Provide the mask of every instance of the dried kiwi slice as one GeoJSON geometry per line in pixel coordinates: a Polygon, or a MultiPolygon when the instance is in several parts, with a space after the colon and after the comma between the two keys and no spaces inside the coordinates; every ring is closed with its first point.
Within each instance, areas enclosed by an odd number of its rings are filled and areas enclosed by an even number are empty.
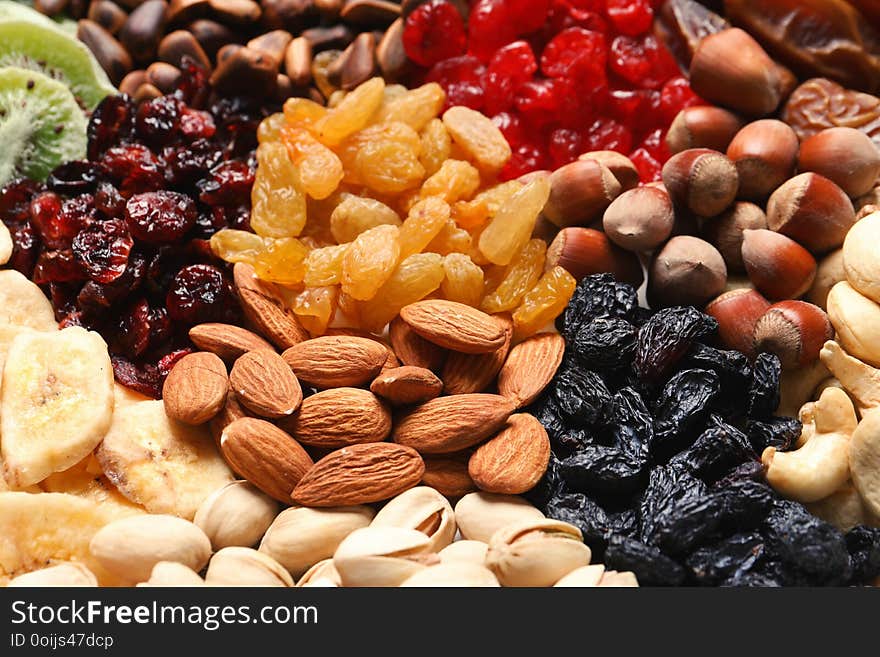
{"type": "Polygon", "coordinates": [[[17,177],[26,177],[38,180],[45,179],[50,171],[65,161],[85,158],[87,119],[70,90],[63,84],[35,71],[14,67],[0,68],[0,186],[17,177]]]}
{"type": "Polygon", "coordinates": [[[40,21],[31,19],[10,18],[0,21],[0,66],[12,66],[37,71],[67,85],[85,108],[91,110],[106,96],[116,92],[99,68],[87,47],[58,27],[48,25],[40,21]]]}

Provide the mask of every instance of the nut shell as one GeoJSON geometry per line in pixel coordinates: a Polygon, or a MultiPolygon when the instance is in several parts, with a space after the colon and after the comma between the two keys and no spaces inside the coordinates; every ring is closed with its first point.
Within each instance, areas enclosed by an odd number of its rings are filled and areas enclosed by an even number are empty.
{"type": "Polygon", "coordinates": [[[701,306],[724,291],[727,279],[727,269],[721,254],[709,243],[695,237],[683,235],[672,238],[655,257],[651,265],[648,289],[648,297],[652,306],[694,305],[701,306]]]}
{"type": "Polygon", "coordinates": [[[790,300],[773,304],[757,322],[754,333],[754,341],[758,352],[768,352],[778,355],[784,369],[793,369],[807,366],[816,361],[825,342],[833,337],[833,329],[826,313],[819,307],[807,302],[796,300],[790,300]]]}
{"type": "Polygon", "coordinates": [[[729,111],[719,107],[707,106],[695,106],[686,108],[680,111],[673,121],[667,133],[666,141],[671,154],[675,154],[692,148],[705,148],[725,152],[736,133],[743,127],[744,122],[741,118],[729,111]]]}
{"type": "Polygon", "coordinates": [[[611,272],[617,279],[635,286],[640,286],[644,279],[641,263],[636,255],[613,244],[605,233],[590,228],[576,227],[568,227],[559,231],[547,249],[545,268],[546,272],[558,265],[564,267],[577,281],[591,274],[611,272]]]}
{"type": "Polygon", "coordinates": [[[675,203],[685,207],[697,215],[704,217],[712,217],[721,213],[731,205],[736,198],[739,184],[737,169],[728,157],[721,153],[707,149],[689,149],[672,156],[664,165],[662,171],[663,182],[670,196],[675,203]]]}
{"type": "Polygon", "coordinates": [[[754,357],[756,353],[753,336],[756,324],[771,305],[757,290],[741,288],[726,292],[707,305],[705,312],[717,320],[719,326],[718,331],[720,342],[728,348],[738,350],[750,357],[754,357]]]}
{"type": "Polygon", "coordinates": [[[668,193],[663,189],[645,186],[626,191],[614,200],[606,210],[603,217],[603,230],[610,240],[620,247],[633,252],[652,251],[668,239],[672,232],[675,216],[673,205],[668,193]]]}
{"type": "Polygon", "coordinates": [[[749,202],[740,201],[720,215],[705,223],[702,230],[702,236],[719,250],[727,266],[729,273],[744,273],[745,269],[741,251],[744,229],[767,229],[767,223],[766,214],[759,206],[749,202]]]}
{"type": "Polygon", "coordinates": [[[830,180],[816,173],[802,173],[784,183],[770,196],[767,205],[768,227],[795,240],[814,253],[821,253],[840,247],[855,221],[855,213],[852,203],[843,190],[830,180]]]}
{"type": "Polygon", "coordinates": [[[799,142],[794,130],[784,122],[774,119],[765,119],[748,124],[738,132],[731,142],[727,150],[727,155],[736,166],[739,178],[738,199],[759,200],[765,198],[793,174],[797,161],[799,142]]]}
{"type": "Polygon", "coordinates": [[[779,233],[764,229],[744,231],[742,254],[744,264],[750,279],[757,289],[769,299],[780,300],[801,297],[811,286],[816,275],[817,264],[812,254],[793,240],[779,233]]]}
{"type": "Polygon", "coordinates": [[[799,170],[818,173],[835,183],[852,198],[867,194],[874,186],[880,173],[880,151],[871,139],[862,131],[848,127],[837,127],[827,129],[804,140],[800,146],[799,170]]]}
{"type": "Polygon", "coordinates": [[[621,185],[608,167],[593,159],[575,161],[557,169],[550,176],[550,195],[543,211],[548,220],[560,227],[585,225],[600,217],[608,206],[622,191],[621,185]]]}

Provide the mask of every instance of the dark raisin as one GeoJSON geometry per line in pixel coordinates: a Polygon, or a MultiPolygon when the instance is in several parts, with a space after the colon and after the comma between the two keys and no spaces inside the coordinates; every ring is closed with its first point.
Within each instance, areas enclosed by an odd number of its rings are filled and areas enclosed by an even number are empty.
{"type": "Polygon", "coordinates": [[[609,317],[626,319],[638,306],[636,291],[631,285],[617,282],[612,275],[607,273],[587,276],[579,282],[573,296],[564,312],[557,320],[557,327],[566,339],[572,339],[575,332],[594,319],[601,317],[609,317]]]}
{"type": "Polygon", "coordinates": [[[136,195],[131,197],[125,205],[125,219],[130,231],[135,238],[151,244],[163,244],[179,241],[192,227],[196,222],[197,211],[194,201],[189,197],[181,193],[168,191],[156,191],[136,195]]]}
{"type": "Polygon", "coordinates": [[[611,430],[611,442],[619,446],[626,452],[632,454],[646,454],[654,435],[653,419],[640,394],[631,387],[625,387],[614,394],[608,414],[607,421],[611,430]]]}
{"type": "Polygon", "coordinates": [[[581,530],[585,543],[590,547],[593,554],[593,560],[601,559],[605,549],[611,525],[611,521],[605,511],[597,502],[583,494],[571,493],[556,495],[544,506],[547,517],[569,523],[577,527],[581,530]]]}
{"type": "Polygon", "coordinates": [[[761,588],[780,587],[784,585],[780,580],[776,579],[769,575],[750,571],[737,572],[720,584],[720,586],[725,587],[750,588],[761,588]]]}
{"type": "Polygon", "coordinates": [[[709,545],[694,550],[685,562],[691,572],[691,576],[701,585],[715,586],[739,572],[747,572],[757,561],[763,553],[764,540],[758,533],[738,533],[731,536],[717,541],[709,545]]]}
{"type": "Polygon", "coordinates": [[[713,490],[722,501],[722,506],[720,512],[723,529],[730,532],[750,529],[758,527],[764,519],[771,508],[775,498],[775,494],[764,482],[744,479],[721,486],[716,485],[713,490]]]}
{"type": "Polygon", "coordinates": [[[89,193],[94,192],[101,173],[100,169],[95,163],[84,161],[70,161],[55,168],[49,175],[47,179],[47,185],[50,190],[62,194],[71,195],[89,193]]]}
{"type": "Polygon", "coordinates": [[[647,459],[631,455],[616,447],[592,444],[584,447],[560,462],[560,474],[570,490],[581,492],[627,492],[636,489],[640,483],[647,464],[647,459]]]}
{"type": "Polygon", "coordinates": [[[611,394],[601,377],[597,374],[588,370],[569,368],[555,379],[554,392],[556,403],[562,415],[572,426],[584,428],[600,423],[611,406],[611,394]]]}
{"type": "Polygon", "coordinates": [[[753,419],[762,419],[772,415],[776,410],[780,402],[779,386],[781,371],[781,364],[776,354],[763,353],[758,355],[754,365],[752,382],[749,392],[748,416],[753,419]]]}
{"type": "Polygon", "coordinates": [[[631,364],[634,355],[637,329],[625,320],[614,318],[597,318],[582,326],[575,334],[569,346],[583,367],[597,371],[601,371],[626,368],[631,364]]]}
{"type": "Polygon", "coordinates": [[[666,378],[678,362],[687,352],[696,339],[706,337],[717,330],[717,322],[712,318],[701,313],[692,307],[673,307],[659,311],[639,329],[634,365],[637,375],[649,381],[658,381],[666,378]]]}
{"type": "Polygon", "coordinates": [[[846,533],[845,540],[852,564],[852,584],[866,584],[880,576],[880,528],[863,526],[857,526],[846,533]]]}
{"type": "Polygon", "coordinates": [[[539,482],[530,490],[526,492],[523,496],[534,505],[540,508],[544,508],[550,500],[562,493],[565,485],[559,471],[559,459],[553,454],[551,454],[547,469],[539,482]]]}
{"type": "Polygon", "coordinates": [[[111,283],[122,275],[127,268],[129,256],[133,245],[133,240],[124,222],[120,220],[112,220],[94,224],[79,233],[73,241],[72,249],[77,260],[83,267],[91,279],[99,283],[111,283]]]}
{"type": "Polygon", "coordinates": [[[726,416],[746,415],[747,394],[752,376],[751,366],[747,357],[738,351],[716,349],[699,343],[694,343],[681,365],[686,368],[699,368],[712,370],[719,376],[721,387],[721,392],[713,402],[712,407],[726,416]]]}
{"type": "Polygon", "coordinates": [[[799,420],[789,417],[771,417],[763,420],[750,420],[747,425],[746,432],[753,447],[758,454],[762,453],[764,449],[771,446],[781,451],[787,451],[790,447],[800,436],[802,429],[802,425],[799,420]]]}
{"type": "Polygon", "coordinates": [[[707,427],[690,448],[674,456],[670,461],[670,465],[681,464],[688,468],[694,475],[707,482],[713,482],[721,477],[732,468],[748,460],[758,461],[758,457],[745,435],[737,428],[725,422],[718,415],[711,415],[707,427]]]}
{"type": "Polygon", "coordinates": [[[686,571],[679,563],[664,554],[657,548],[624,536],[612,535],[609,540],[604,555],[604,562],[607,568],[622,571],[632,571],[636,576],[640,584],[651,586],[676,586],[682,584],[686,577],[686,571]]]}
{"type": "Polygon", "coordinates": [[[709,370],[691,369],[679,372],[673,376],[663,388],[655,410],[654,437],[652,452],[662,458],[692,444],[696,437],[710,404],[720,391],[720,382],[717,374],[709,370]]]}

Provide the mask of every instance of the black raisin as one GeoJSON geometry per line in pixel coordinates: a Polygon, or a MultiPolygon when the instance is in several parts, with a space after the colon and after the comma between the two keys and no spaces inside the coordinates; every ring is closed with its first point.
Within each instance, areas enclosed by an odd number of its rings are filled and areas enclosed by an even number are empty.
{"type": "Polygon", "coordinates": [[[667,377],[678,362],[688,351],[695,340],[709,335],[717,330],[717,322],[712,318],[701,313],[692,307],[673,307],[659,311],[639,329],[634,365],[636,373],[642,378],[652,381],[659,381],[667,377]]]}
{"type": "Polygon", "coordinates": [[[580,281],[571,300],[563,313],[557,320],[557,327],[567,340],[571,340],[577,330],[594,319],[601,317],[613,317],[625,319],[639,306],[636,291],[631,285],[617,282],[610,273],[587,276],[580,281]]]}
{"type": "Polygon", "coordinates": [[[585,543],[591,548],[593,561],[601,559],[605,549],[611,525],[611,521],[605,511],[597,502],[583,494],[562,494],[554,497],[546,504],[545,513],[547,517],[569,523],[579,528],[582,533],[585,543]]]}
{"type": "Polygon", "coordinates": [[[634,357],[637,329],[631,324],[624,320],[616,318],[597,318],[584,325],[577,331],[569,345],[581,365],[588,369],[599,371],[622,369],[630,366],[634,357]]]}
{"type": "Polygon", "coordinates": [[[781,364],[776,354],[762,353],[757,357],[753,369],[753,378],[749,391],[748,414],[750,418],[761,419],[773,415],[780,403],[779,383],[781,372],[781,364]]]}
{"type": "Polygon", "coordinates": [[[787,451],[790,447],[801,435],[802,425],[799,420],[789,417],[772,417],[766,419],[749,421],[746,430],[749,440],[756,452],[759,454],[770,445],[780,451],[787,451]]]}
{"type": "Polygon", "coordinates": [[[563,417],[573,426],[587,428],[600,423],[604,418],[611,404],[611,394],[600,375],[588,370],[569,368],[556,378],[554,390],[557,405],[563,417]]]}
{"type": "Polygon", "coordinates": [[[546,470],[540,481],[529,491],[524,494],[525,498],[537,507],[543,507],[552,499],[561,493],[564,488],[564,483],[559,473],[559,461],[555,455],[551,453],[550,459],[546,470]]]}
{"type": "Polygon", "coordinates": [[[722,587],[755,588],[762,588],[779,587],[783,586],[782,582],[768,575],[755,572],[747,571],[745,572],[737,572],[721,584],[722,587]]]}
{"type": "Polygon", "coordinates": [[[700,429],[710,403],[718,395],[720,388],[719,376],[710,370],[692,369],[681,371],[673,376],[662,390],[655,413],[654,438],[652,445],[652,453],[661,457],[677,451],[693,443],[695,438],[694,431],[700,429]]]}
{"type": "Polygon", "coordinates": [[[686,565],[690,569],[692,577],[701,585],[717,585],[738,572],[748,571],[762,555],[764,539],[758,533],[739,533],[695,550],[686,560],[686,565]]]}
{"type": "Polygon", "coordinates": [[[705,430],[690,448],[676,455],[670,460],[670,464],[680,464],[685,466],[696,476],[710,483],[718,479],[735,467],[749,460],[757,462],[758,457],[752,448],[745,434],[716,415],[712,415],[705,430]]]}
{"type": "Polygon", "coordinates": [[[585,446],[579,451],[561,461],[560,474],[570,489],[580,492],[624,492],[633,490],[639,486],[647,464],[646,460],[628,454],[619,448],[593,444],[585,446]]]}
{"type": "Polygon", "coordinates": [[[722,528],[729,532],[746,530],[758,527],[766,517],[773,505],[775,496],[769,487],[765,483],[747,479],[743,479],[721,487],[715,487],[715,494],[723,501],[720,512],[722,528]]]}
{"type": "Polygon", "coordinates": [[[607,568],[622,571],[632,571],[636,576],[640,584],[651,586],[676,586],[682,584],[686,577],[686,571],[680,564],[664,554],[657,548],[627,537],[617,535],[613,535],[609,538],[604,557],[604,562],[607,568]]]}
{"type": "Polygon", "coordinates": [[[863,526],[859,526],[850,530],[845,536],[845,540],[852,564],[852,574],[851,583],[856,584],[865,584],[880,576],[880,528],[863,526]]]}

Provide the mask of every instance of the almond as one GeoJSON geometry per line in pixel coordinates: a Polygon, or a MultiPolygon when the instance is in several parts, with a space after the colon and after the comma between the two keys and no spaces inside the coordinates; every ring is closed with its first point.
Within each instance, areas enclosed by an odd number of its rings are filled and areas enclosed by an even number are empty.
{"type": "Polygon", "coordinates": [[[468,466],[468,472],[473,480],[480,489],[487,492],[514,495],[523,493],[533,488],[545,473],[549,462],[551,448],[547,432],[537,419],[531,415],[523,413],[510,416],[506,427],[493,438],[478,448],[471,457],[468,466]]]}
{"type": "Polygon", "coordinates": [[[389,410],[382,401],[371,392],[356,388],[344,387],[319,392],[305,399],[297,413],[281,422],[281,426],[303,444],[323,448],[336,448],[359,443],[381,442],[387,438],[391,430],[392,418],[389,410]]]}
{"type": "Polygon", "coordinates": [[[369,443],[345,447],[331,453],[316,463],[299,482],[290,497],[297,503],[305,506],[320,507],[346,506],[371,503],[388,499],[418,484],[424,472],[424,464],[419,454],[411,448],[389,443],[369,443]]]}
{"type": "Polygon", "coordinates": [[[514,409],[513,402],[498,395],[486,394],[467,394],[438,398],[422,404],[400,418],[392,432],[392,441],[411,447],[422,453],[431,454],[455,452],[478,444],[501,429],[514,409]]]}
{"type": "Polygon", "coordinates": [[[219,323],[206,323],[192,327],[189,332],[189,336],[193,343],[201,350],[213,353],[226,361],[233,361],[248,351],[264,349],[273,350],[272,345],[256,334],[243,328],[232,325],[219,323]]]}
{"type": "Polygon", "coordinates": [[[458,498],[477,490],[477,488],[468,471],[468,463],[471,455],[469,452],[439,456],[424,456],[425,472],[422,479],[422,483],[435,489],[443,495],[449,498],[458,498]]]}
{"type": "Polygon", "coordinates": [[[380,372],[392,368],[399,367],[401,364],[391,347],[385,340],[365,330],[347,327],[330,327],[325,332],[325,336],[345,336],[360,337],[372,340],[383,346],[387,353],[385,362],[380,372]]]}
{"type": "Polygon", "coordinates": [[[419,404],[438,397],[443,390],[443,383],[434,373],[427,369],[413,366],[403,366],[385,370],[371,383],[370,390],[375,394],[384,398],[394,405],[419,404]]]}
{"type": "Polygon", "coordinates": [[[420,336],[433,343],[445,348],[465,353],[484,353],[493,352],[502,346],[505,340],[504,331],[490,315],[462,303],[437,299],[417,302],[404,307],[399,316],[420,336]]]}
{"type": "Polygon", "coordinates": [[[275,419],[288,416],[295,412],[302,402],[303,396],[300,384],[291,370],[280,355],[270,350],[259,350],[244,354],[235,363],[230,374],[230,383],[240,403],[255,414],[263,417],[275,419]]]}
{"type": "Polygon", "coordinates": [[[246,409],[239,403],[233,391],[230,386],[227,392],[225,404],[220,411],[209,423],[209,430],[217,445],[219,447],[222,431],[230,424],[236,420],[250,416],[246,409]]]}
{"type": "Polygon", "coordinates": [[[426,340],[414,332],[401,318],[397,316],[389,325],[389,335],[395,354],[402,364],[419,367],[439,372],[448,353],[440,347],[426,340]]]}
{"type": "Polygon", "coordinates": [[[228,387],[228,382],[226,366],[220,358],[212,353],[199,352],[186,355],[176,363],[167,377],[163,386],[163,397],[166,414],[171,418],[190,425],[197,425],[205,423],[218,414],[225,404],[228,387]]]}
{"type": "Polygon", "coordinates": [[[322,389],[347,386],[360,386],[372,380],[381,370],[388,357],[388,350],[381,343],[368,338],[348,336],[325,336],[304,341],[286,350],[283,354],[284,359],[301,382],[322,389]]]}
{"type": "Polygon", "coordinates": [[[268,495],[284,503],[289,503],[290,494],[313,464],[311,459],[299,443],[283,431],[269,422],[254,418],[243,418],[235,421],[225,428],[221,437],[221,451],[233,470],[268,495]]]}
{"type": "Polygon", "coordinates": [[[505,333],[505,340],[503,345],[492,353],[486,354],[466,354],[458,352],[450,352],[443,367],[442,376],[445,392],[450,395],[474,393],[486,390],[498,374],[508,356],[513,330],[513,320],[508,314],[492,316],[494,320],[501,326],[505,333]]]}
{"type": "Polygon", "coordinates": [[[530,404],[536,399],[551,381],[562,361],[565,349],[564,339],[558,333],[540,333],[516,345],[511,351],[498,376],[498,388],[499,394],[513,401],[518,409],[530,404]]]}
{"type": "Polygon", "coordinates": [[[309,334],[302,326],[291,311],[285,309],[280,302],[253,290],[244,289],[239,291],[240,302],[245,315],[250,322],[273,344],[278,348],[284,350],[309,338],[309,334]]]}

